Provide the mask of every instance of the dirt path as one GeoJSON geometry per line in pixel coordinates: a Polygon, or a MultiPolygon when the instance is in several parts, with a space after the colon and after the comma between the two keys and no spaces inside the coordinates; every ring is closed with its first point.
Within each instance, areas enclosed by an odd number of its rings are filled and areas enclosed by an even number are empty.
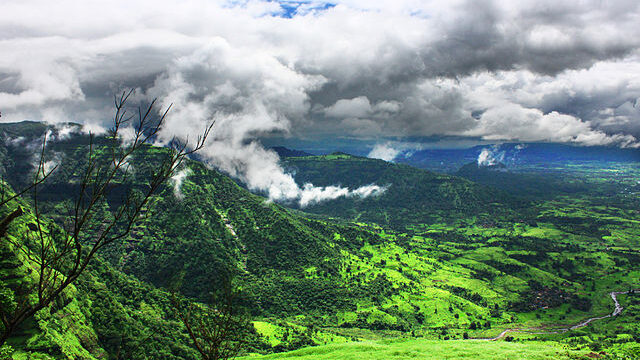
{"type": "Polygon", "coordinates": [[[640,289],[618,292],[610,292],[609,294],[613,301],[615,306],[614,311],[610,314],[598,317],[593,317],[585,320],[575,325],[566,328],[562,328],[554,330],[545,330],[541,327],[523,328],[514,328],[506,329],[497,336],[492,338],[476,338],[470,340],[496,341],[506,336],[510,332],[526,332],[532,334],[553,334],[564,333],[571,330],[575,330],[586,326],[594,321],[617,316],[622,312],[623,308],[620,304],[617,298],[617,295],[632,293],[637,293],[640,289]]]}

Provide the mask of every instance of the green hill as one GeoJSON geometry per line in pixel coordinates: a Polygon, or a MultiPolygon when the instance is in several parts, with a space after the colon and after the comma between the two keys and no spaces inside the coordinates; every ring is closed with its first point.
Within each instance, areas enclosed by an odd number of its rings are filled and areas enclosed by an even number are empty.
{"type": "MultiPolygon", "coordinates": [[[[75,284],[68,287],[49,308],[41,311],[22,325],[7,343],[15,349],[12,359],[96,359],[113,358],[115,353],[130,358],[197,359],[196,352],[190,347],[186,331],[173,315],[168,293],[120,272],[101,258],[97,258],[75,284]]],[[[0,216],[4,216],[8,210],[20,205],[26,213],[13,222],[6,238],[0,245],[0,305],[5,311],[23,301],[38,280],[38,258],[19,250],[15,244],[24,244],[30,249],[36,249],[29,225],[35,221],[33,210],[28,202],[17,199],[0,208],[0,216]]]]}
{"type": "Polygon", "coordinates": [[[584,179],[576,176],[570,176],[560,177],[555,174],[546,174],[536,173],[532,171],[523,171],[515,172],[501,164],[501,166],[480,166],[475,162],[471,162],[461,167],[455,174],[457,176],[510,193],[510,194],[531,200],[543,198],[552,198],[556,196],[590,191],[590,187],[584,181],[584,179]]]}
{"type": "MultiPolygon", "coordinates": [[[[373,160],[338,154],[323,157],[289,158],[287,165],[298,169],[298,182],[355,187],[373,183],[390,186],[380,198],[339,200],[305,209],[322,213],[322,218],[286,208],[248,192],[225,175],[196,161],[188,161],[181,170],[185,175],[178,189],[170,182],[156,195],[129,237],[104,249],[90,271],[75,285],[71,303],[62,302],[35,323],[28,323],[12,344],[22,354],[38,352],[61,358],[66,350],[75,359],[86,352],[94,358],[127,354],[127,358],[194,358],[194,353],[168,302],[168,287],[196,301],[206,302],[226,272],[234,272],[253,321],[253,333],[245,352],[256,353],[280,352],[313,345],[333,345],[276,356],[347,357],[358,351],[380,358],[424,355],[442,344],[444,351],[473,358],[484,349],[504,349],[507,355],[517,351],[541,358],[557,358],[558,342],[580,351],[625,348],[640,339],[636,318],[640,315],[640,305],[633,296],[620,297],[625,309],[619,317],[604,319],[584,329],[557,334],[553,330],[612,312],[613,303],[606,293],[640,287],[638,243],[640,217],[633,199],[621,195],[599,198],[590,193],[550,200],[538,199],[524,209],[508,195],[466,180],[373,160]],[[509,328],[538,329],[514,334],[517,345],[461,339],[494,337],[509,328]],[[334,221],[324,216],[338,216],[359,222],[334,221]],[[407,342],[386,342],[398,338],[412,338],[407,342]],[[346,346],[336,343],[367,341],[346,346]],[[384,227],[372,223],[377,217],[384,227]]],[[[81,167],[87,137],[74,135],[50,142],[48,157],[61,166],[41,190],[41,210],[54,222],[65,220],[64,205],[77,191],[76,173],[81,167]]],[[[33,145],[45,127],[30,123],[0,126],[5,131],[0,141],[0,171],[15,189],[24,186],[32,169],[33,145]]],[[[140,186],[164,149],[149,146],[140,156],[130,159],[129,181],[114,185],[104,215],[121,201],[126,188],[140,186]]],[[[27,262],[9,246],[3,248],[2,287],[14,291],[26,275],[27,262]]],[[[28,216],[11,230],[14,235],[26,231],[28,216]]],[[[632,182],[635,169],[618,169],[632,182]]],[[[20,200],[27,210],[30,202],[28,195],[20,200]]],[[[588,173],[599,179],[603,173],[588,173]]]]}
{"type": "Polygon", "coordinates": [[[439,174],[405,165],[392,163],[381,160],[336,153],[331,155],[287,158],[282,161],[286,169],[295,174],[295,179],[298,184],[312,183],[317,186],[339,185],[352,188],[374,184],[387,188],[381,195],[364,198],[340,198],[305,207],[304,211],[333,216],[339,216],[350,220],[375,223],[402,230],[409,224],[424,224],[444,222],[470,216],[477,216],[494,219],[496,214],[508,214],[512,207],[522,205],[505,193],[455,176],[439,174]]]}

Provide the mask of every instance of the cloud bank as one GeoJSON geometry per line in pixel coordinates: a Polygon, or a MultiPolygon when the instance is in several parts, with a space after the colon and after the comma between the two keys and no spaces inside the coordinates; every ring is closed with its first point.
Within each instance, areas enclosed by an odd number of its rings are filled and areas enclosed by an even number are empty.
{"type": "Polygon", "coordinates": [[[393,146],[390,142],[386,142],[388,143],[376,144],[374,147],[369,153],[366,157],[372,158],[379,159],[387,161],[392,161],[400,154],[402,150],[398,148],[393,146]]]}
{"type": "MultiPolygon", "coordinates": [[[[370,2],[365,0],[283,2],[250,0],[240,1],[187,0],[183,2],[123,0],[109,2],[83,1],[5,0],[2,5],[3,21],[0,25],[0,101],[1,121],[44,120],[53,123],[72,121],[82,123],[85,129],[99,129],[112,117],[111,95],[131,86],[138,89],[135,100],[146,101],[157,96],[164,106],[174,103],[163,137],[165,141],[173,135],[193,138],[209,121],[216,120],[213,136],[203,154],[210,163],[246,182],[250,188],[263,191],[273,199],[302,201],[314,194],[336,194],[341,192],[326,188],[306,192],[279,166],[277,155],[263,148],[256,138],[271,134],[303,137],[344,135],[364,138],[442,135],[474,136],[489,140],[567,142],[585,145],[639,146],[640,124],[640,4],[636,1],[521,1],[457,0],[448,2],[407,0],[370,2]]],[[[371,156],[392,159],[394,147],[380,148],[371,156]]]]}
{"type": "Polygon", "coordinates": [[[414,142],[396,141],[387,141],[383,143],[377,143],[368,154],[367,157],[392,162],[400,156],[407,157],[413,155],[415,151],[420,150],[424,148],[424,144],[414,142]]]}
{"type": "Polygon", "coordinates": [[[301,207],[304,207],[318,203],[323,201],[335,199],[343,197],[350,198],[363,198],[380,195],[385,192],[387,188],[376,185],[369,185],[360,187],[354,190],[350,190],[346,188],[337,186],[317,187],[310,184],[305,184],[300,195],[300,199],[299,202],[301,207]]]}

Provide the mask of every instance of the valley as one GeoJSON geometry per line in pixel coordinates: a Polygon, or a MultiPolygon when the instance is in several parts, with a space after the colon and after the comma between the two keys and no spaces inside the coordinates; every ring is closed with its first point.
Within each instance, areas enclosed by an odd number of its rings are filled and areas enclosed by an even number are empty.
{"type": "MultiPolygon", "coordinates": [[[[229,176],[196,160],[186,161],[179,170],[186,174],[178,186],[168,182],[153,199],[128,236],[102,249],[96,261],[56,305],[25,325],[10,342],[16,358],[116,358],[114,354],[127,354],[127,358],[198,358],[170,302],[174,295],[215,308],[210,295],[231,276],[241,304],[252,324],[241,354],[254,359],[447,358],[492,359],[579,359],[593,353],[602,358],[632,358],[638,353],[640,297],[626,292],[640,288],[640,201],[637,196],[640,168],[637,163],[605,161],[572,163],[520,164],[516,169],[466,168],[451,176],[404,165],[340,153],[318,156],[296,151],[281,162],[300,184],[339,185],[349,188],[378,184],[387,190],[375,196],[338,198],[304,207],[289,203],[275,203],[248,191],[229,176]]],[[[48,144],[61,168],[42,187],[38,205],[52,224],[63,224],[66,203],[73,197],[86,139],[80,134],[48,144]]],[[[32,152],[26,145],[38,139],[47,128],[39,123],[2,124],[3,138],[0,154],[5,185],[17,190],[28,184],[32,152]]],[[[21,297],[20,286],[36,280],[32,262],[15,247],[28,237],[31,214],[11,224],[9,243],[3,243],[0,276],[7,299],[21,297]]],[[[102,211],[106,217],[127,188],[140,187],[164,149],[150,146],[129,161],[134,171],[116,185],[102,211]]],[[[29,214],[35,211],[28,194],[3,207],[3,215],[18,204],[29,214]]]]}
{"type": "Polygon", "coordinates": [[[623,308],[617,299],[617,295],[626,294],[633,294],[640,291],[640,290],[628,290],[630,291],[618,292],[613,292],[609,293],[614,304],[614,310],[611,314],[595,317],[591,317],[575,325],[569,327],[561,328],[557,330],[544,330],[547,328],[520,328],[506,329],[497,336],[492,338],[476,339],[478,340],[495,341],[504,338],[508,333],[515,332],[523,332],[539,334],[562,333],[573,330],[577,330],[590,324],[591,322],[608,318],[618,316],[622,312],[623,308]]]}

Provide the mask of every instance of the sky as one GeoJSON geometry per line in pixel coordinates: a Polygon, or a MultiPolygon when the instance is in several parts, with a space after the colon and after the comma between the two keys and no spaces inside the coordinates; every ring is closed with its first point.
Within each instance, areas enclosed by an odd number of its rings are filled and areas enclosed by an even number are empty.
{"type": "Polygon", "coordinates": [[[1,121],[42,120],[52,123],[80,122],[95,130],[108,125],[113,113],[113,94],[135,87],[135,102],[157,98],[164,108],[172,104],[163,138],[193,136],[215,119],[214,133],[205,151],[210,163],[274,197],[300,199],[304,189],[294,184],[278,165],[277,157],[256,139],[272,136],[299,138],[345,137],[380,140],[380,156],[390,157],[397,148],[388,149],[384,137],[462,136],[490,141],[563,142],[581,145],[640,146],[640,1],[559,0],[511,1],[460,0],[444,1],[415,0],[273,1],[186,0],[182,1],[85,1],[3,0],[0,4],[0,101],[1,121]]]}

